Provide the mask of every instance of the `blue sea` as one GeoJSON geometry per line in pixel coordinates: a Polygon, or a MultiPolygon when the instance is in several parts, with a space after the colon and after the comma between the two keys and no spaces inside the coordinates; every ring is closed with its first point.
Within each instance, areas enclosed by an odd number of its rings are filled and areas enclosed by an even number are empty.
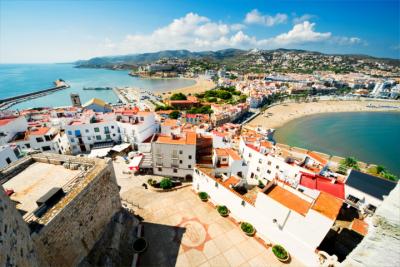
{"type": "Polygon", "coordinates": [[[350,113],[331,113],[308,116],[289,122],[277,130],[274,137],[277,142],[330,154],[345,157],[352,156],[363,162],[376,164],[385,166],[391,172],[400,177],[400,112],[354,112],[350,113]]]}
{"type": "Polygon", "coordinates": [[[74,64],[0,64],[0,99],[4,98],[53,87],[53,81],[60,79],[64,80],[72,87],[41,97],[15,105],[10,109],[22,109],[34,107],[45,107],[66,106],[71,104],[69,93],[79,93],[83,103],[94,97],[101,98],[107,102],[114,103],[119,100],[111,90],[94,91],[90,90],[81,90],[85,87],[107,87],[130,86],[156,92],[167,91],[174,89],[193,85],[196,81],[184,79],[145,79],[129,76],[127,70],[88,69],[80,68],[74,68],[74,64]]]}

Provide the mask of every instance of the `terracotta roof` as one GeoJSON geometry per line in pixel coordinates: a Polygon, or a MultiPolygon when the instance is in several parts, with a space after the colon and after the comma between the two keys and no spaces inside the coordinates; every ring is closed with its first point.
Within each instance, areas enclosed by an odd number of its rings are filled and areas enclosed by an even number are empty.
{"type": "Polygon", "coordinates": [[[170,126],[170,127],[172,126],[176,126],[178,121],[175,119],[166,119],[162,124],[162,126],[170,126]]]}
{"type": "Polygon", "coordinates": [[[194,145],[196,144],[196,133],[194,132],[187,132],[186,135],[175,135],[174,137],[170,135],[159,135],[157,139],[157,143],[171,144],[194,145]]]}
{"type": "Polygon", "coordinates": [[[265,192],[265,194],[279,203],[292,210],[304,216],[306,215],[308,211],[311,206],[311,203],[303,199],[291,192],[279,186],[275,185],[273,185],[270,189],[265,192]]]}
{"type": "Polygon", "coordinates": [[[215,148],[215,153],[216,151],[217,156],[223,156],[221,157],[225,156],[228,156],[228,154],[226,150],[221,148],[215,148]]]}
{"type": "Polygon", "coordinates": [[[38,128],[34,130],[31,130],[29,131],[29,135],[43,135],[47,133],[50,129],[51,128],[44,127],[40,127],[42,128],[38,128]]]}
{"type": "Polygon", "coordinates": [[[237,152],[235,150],[231,149],[225,149],[226,151],[233,160],[241,160],[241,158],[237,152]]]}
{"type": "Polygon", "coordinates": [[[368,224],[362,220],[358,219],[354,219],[351,225],[351,230],[352,230],[364,236],[368,233],[368,224]]]}
{"type": "Polygon", "coordinates": [[[320,192],[319,196],[318,197],[314,203],[312,207],[312,209],[322,214],[332,220],[335,220],[342,206],[343,202],[342,200],[324,192],[320,192]]]}
{"type": "Polygon", "coordinates": [[[237,178],[233,176],[230,177],[221,183],[226,187],[230,187],[231,185],[234,186],[239,183],[240,180],[237,178]]]}
{"type": "Polygon", "coordinates": [[[0,119],[0,126],[6,125],[7,124],[12,121],[16,119],[17,118],[9,118],[5,119],[0,119]]]}
{"type": "Polygon", "coordinates": [[[312,151],[308,151],[307,154],[314,159],[324,165],[325,165],[329,162],[327,161],[329,160],[325,159],[316,153],[312,151]]]}

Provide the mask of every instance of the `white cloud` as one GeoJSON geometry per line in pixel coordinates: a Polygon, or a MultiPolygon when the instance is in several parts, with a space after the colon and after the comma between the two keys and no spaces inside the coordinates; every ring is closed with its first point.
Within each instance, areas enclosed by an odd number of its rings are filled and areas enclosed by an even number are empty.
{"type": "Polygon", "coordinates": [[[366,41],[361,39],[362,38],[355,37],[337,36],[333,36],[330,41],[331,43],[340,45],[344,46],[359,45],[367,46],[368,44],[366,41]]]}
{"type": "Polygon", "coordinates": [[[311,19],[316,17],[315,15],[309,14],[304,14],[301,16],[296,16],[294,13],[293,15],[295,16],[292,21],[293,21],[293,24],[297,24],[301,23],[305,21],[310,21],[311,19]]]}
{"type": "Polygon", "coordinates": [[[151,52],[169,49],[188,49],[193,51],[222,49],[232,47],[246,49],[254,48],[269,49],[284,47],[294,47],[297,45],[320,42],[325,42],[333,44],[350,45],[360,44],[363,41],[356,37],[345,37],[333,36],[331,32],[318,32],[316,29],[316,24],[305,21],[295,25],[288,31],[273,37],[261,39],[246,33],[242,24],[228,24],[221,22],[216,22],[206,17],[193,13],[188,13],[183,17],[173,20],[170,24],[159,28],[148,34],[128,34],[122,41],[118,42],[111,40],[107,38],[100,44],[103,48],[104,53],[108,55],[113,54],[123,54],[132,53],[151,52]]]}
{"type": "Polygon", "coordinates": [[[244,22],[248,24],[257,24],[264,25],[270,27],[279,24],[286,23],[288,18],[288,16],[287,15],[282,13],[278,13],[274,16],[266,15],[261,14],[257,9],[253,9],[253,10],[246,14],[246,16],[244,22]]]}
{"type": "Polygon", "coordinates": [[[281,44],[297,44],[311,42],[320,42],[328,39],[333,35],[329,32],[322,33],[314,31],[315,23],[311,23],[307,21],[302,22],[304,23],[296,24],[289,32],[281,34],[273,38],[274,42],[281,44]]]}

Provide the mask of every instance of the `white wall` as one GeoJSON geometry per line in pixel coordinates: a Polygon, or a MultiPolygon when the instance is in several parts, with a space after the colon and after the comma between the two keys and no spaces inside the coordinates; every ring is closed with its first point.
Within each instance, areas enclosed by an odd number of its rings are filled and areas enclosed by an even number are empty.
{"type": "Polygon", "coordinates": [[[7,143],[14,137],[16,133],[26,131],[28,127],[28,125],[27,121],[24,116],[21,116],[4,125],[0,126],[0,131],[1,135],[0,140],[0,145],[3,145],[7,143]]]}
{"type": "Polygon", "coordinates": [[[17,160],[17,158],[14,152],[10,147],[6,145],[7,146],[0,146],[0,169],[7,166],[9,164],[7,161],[7,159],[13,162],[17,160]]]}
{"type": "Polygon", "coordinates": [[[309,266],[318,266],[315,250],[327,233],[333,224],[332,220],[314,211],[310,210],[305,217],[295,212],[290,210],[261,192],[257,196],[255,206],[243,201],[240,197],[220,184],[216,185],[216,181],[196,169],[195,168],[193,184],[193,189],[197,191],[203,191],[208,193],[212,202],[218,205],[226,205],[231,212],[231,216],[237,220],[250,222],[256,229],[258,235],[266,241],[276,244],[282,244],[292,255],[305,264],[309,266]],[[273,218],[277,219],[279,224],[284,226],[280,228],[273,222],[273,218]]]}

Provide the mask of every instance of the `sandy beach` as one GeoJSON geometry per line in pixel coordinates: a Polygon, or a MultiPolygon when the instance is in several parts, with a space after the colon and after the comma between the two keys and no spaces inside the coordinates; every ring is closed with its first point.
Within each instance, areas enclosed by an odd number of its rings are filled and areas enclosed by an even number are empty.
{"type": "Polygon", "coordinates": [[[267,109],[254,119],[247,124],[249,127],[261,126],[265,128],[278,128],[282,126],[286,123],[292,120],[305,116],[322,113],[351,112],[365,112],[394,111],[400,112],[400,102],[378,101],[336,101],[331,100],[327,101],[323,101],[306,103],[292,103],[276,105],[267,109]],[[376,106],[374,107],[368,107],[368,105],[376,106]],[[398,107],[396,108],[387,108],[390,107],[398,107]]]}
{"type": "Polygon", "coordinates": [[[174,89],[167,92],[161,93],[157,93],[160,95],[164,98],[166,98],[175,93],[191,94],[200,93],[211,89],[215,87],[215,83],[212,81],[200,78],[195,78],[197,79],[193,79],[197,82],[193,85],[181,88],[174,89]]]}

